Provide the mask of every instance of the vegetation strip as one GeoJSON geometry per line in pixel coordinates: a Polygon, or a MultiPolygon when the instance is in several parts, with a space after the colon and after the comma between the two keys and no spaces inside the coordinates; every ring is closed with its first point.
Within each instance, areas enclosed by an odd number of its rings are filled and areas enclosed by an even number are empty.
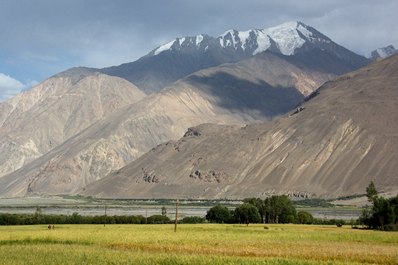
{"type": "Polygon", "coordinates": [[[82,241],[66,240],[59,240],[51,238],[34,238],[28,237],[24,239],[6,240],[0,240],[0,246],[3,245],[34,245],[51,244],[72,245],[92,245],[95,243],[86,242],[82,241]]]}

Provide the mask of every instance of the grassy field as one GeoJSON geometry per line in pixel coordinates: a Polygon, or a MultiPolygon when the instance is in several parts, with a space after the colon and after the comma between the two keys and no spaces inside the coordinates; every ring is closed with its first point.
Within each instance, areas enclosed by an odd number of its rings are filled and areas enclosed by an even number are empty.
{"type": "Polygon", "coordinates": [[[339,228],[330,226],[280,225],[270,225],[268,229],[264,229],[262,225],[249,225],[249,227],[237,225],[200,224],[202,225],[179,225],[177,233],[173,233],[173,225],[96,225],[60,225],[49,231],[45,225],[0,227],[0,264],[143,264],[365,264],[398,264],[398,233],[374,231],[354,230],[348,227],[339,228]]]}

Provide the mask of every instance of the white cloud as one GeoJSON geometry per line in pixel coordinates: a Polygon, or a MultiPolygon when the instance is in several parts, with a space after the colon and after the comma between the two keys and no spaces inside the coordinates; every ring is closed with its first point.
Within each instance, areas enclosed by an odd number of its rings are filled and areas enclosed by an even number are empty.
{"type": "Polygon", "coordinates": [[[14,96],[22,91],[30,88],[38,84],[38,82],[34,80],[30,80],[25,84],[24,84],[8,75],[1,73],[0,74],[0,102],[14,96]]]}

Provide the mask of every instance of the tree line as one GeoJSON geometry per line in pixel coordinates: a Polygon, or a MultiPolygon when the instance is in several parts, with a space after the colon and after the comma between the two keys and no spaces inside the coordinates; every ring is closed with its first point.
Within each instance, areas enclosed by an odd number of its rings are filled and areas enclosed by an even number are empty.
{"type": "MultiPolygon", "coordinates": [[[[296,211],[291,200],[286,195],[269,197],[263,200],[259,198],[248,198],[243,200],[243,203],[232,210],[223,205],[218,204],[209,209],[205,217],[189,216],[185,217],[178,222],[183,223],[203,223],[207,221],[217,223],[239,223],[249,225],[249,223],[286,223],[309,224],[324,224],[341,226],[346,223],[344,220],[336,219],[318,219],[313,217],[309,212],[303,211],[296,211]]],[[[109,216],[105,215],[91,216],[84,216],[74,213],[71,215],[43,215],[39,207],[34,214],[14,214],[4,213],[0,214],[0,225],[22,225],[45,224],[165,224],[174,222],[166,214],[166,208],[162,207],[161,214],[145,217],[141,215],[121,216],[109,216]]],[[[351,220],[351,225],[355,227],[357,224],[361,224],[370,229],[389,230],[394,230],[398,231],[398,196],[390,198],[386,198],[379,196],[375,186],[372,181],[366,189],[366,195],[372,206],[364,209],[358,221],[351,220]]]]}
{"type": "Polygon", "coordinates": [[[0,216],[0,225],[24,225],[47,224],[147,224],[156,224],[169,223],[170,219],[166,216],[158,215],[151,216],[147,218],[141,215],[123,216],[107,216],[103,215],[99,216],[83,216],[76,213],[71,214],[73,215],[57,215],[37,214],[39,213],[31,214],[16,214],[2,213],[0,216]]]}
{"type": "MultiPolygon", "coordinates": [[[[290,199],[286,195],[280,196],[273,196],[263,200],[258,198],[250,198],[244,199],[242,204],[231,210],[225,206],[218,204],[209,209],[205,217],[187,216],[178,221],[181,223],[202,223],[206,222],[225,223],[239,223],[248,225],[250,223],[286,223],[309,224],[337,224],[343,225],[345,221],[332,219],[328,220],[314,218],[309,212],[303,211],[297,212],[290,199]]],[[[100,215],[94,216],[84,216],[74,213],[71,215],[43,215],[39,206],[34,214],[10,214],[6,213],[0,214],[0,225],[22,225],[45,224],[161,224],[174,223],[167,215],[166,207],[161,207],[161,214],[145,217],[141,215],[121,216],[100,215]]]]}
{"type": "MultiPolygon", "coordinates": [[[[121,216],[116,215],[112,216],[98,215],[100,216],[84,216],[74,213],[71,215],[61,215],[31,214],[16,214],[2,213],[0,216],[0,225],[26,225],[49,224],[167,224],[175,222],[165,215],[154,215],[147,217],[141,215],[121,216]]],[[[181,223],[205,223],[205,218],[203,217],[191,216],[187,216],[178,221],[181,223]]]]}
{"type": "Polygon", "coordinates": [[[243,204],[237,207],[233,210],[228,209],[226,206],[221,205],[217,205],[211,208],[206,214],[206,218],[209,222],[222,223],[239,223],[248,225],[250,223],[286,223],[309,224],[332,224],[341,225],[345,224],[345,220],[329,219],[331,220],[318,219],[314,218],[311,213],[304,211],[297,212],[291,200],[285,195],[278,196],[276,195],[267,198],[263,200],[259,198],[248,198],[243,200],[243,204]]]}

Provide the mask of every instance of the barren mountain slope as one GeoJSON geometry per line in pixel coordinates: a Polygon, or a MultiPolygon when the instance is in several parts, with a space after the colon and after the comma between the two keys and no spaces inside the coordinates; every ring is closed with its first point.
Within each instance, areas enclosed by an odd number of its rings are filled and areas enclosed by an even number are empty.
{"type": "Polygon", "coordinates": [[[333,197],[355,194],[363,194],[370,181],[374,180],[379,189],[385,191],[398,191],[398,56],[394,56],[344,76],[335,81],[326,83],[298,110],[271,123],[250,125],[244,127],[204,125],[188,130],[185,136],[179,140],[160,145],[127,166],[88,186],[82,194],[101,197],[158,198],[228,198],[261,197],[276,193],[283,193],[298,197],[333,197]]]}
{"type": "Polygon", "coordinates": [[[183,135],[187,128],[203,123],[232,124],[244,124],[259,120],[263,121],[285,113],[295,106],[308,94],[334,75],[312,70],[304,65],[289,64],[288,57],[271,54],[262,54],[235,64],[229,64],[201,71],[177,82],[171,87],[157,94],[151,95],[136,103],[121,109],[106,119],[95,124],[64,143],[39,159],[12,174],[0,179],[0,194],[7,196],[48,193],[72,193],[80,191],[85,185],[101,178],[122,167],[157,145],[172,139],[177,139],[183,135]]]}
{"type": "Polygon", "coordinates": [[[20,94],[0,104],[0,177],[15,170],[52,149],[95,122],[108,116],[116,110],[144,98],[145,94],[132,84],[124,79],[96,73],[92,73],[79,79],[64,75],[54,76],[31,90],[20,94]]]}

